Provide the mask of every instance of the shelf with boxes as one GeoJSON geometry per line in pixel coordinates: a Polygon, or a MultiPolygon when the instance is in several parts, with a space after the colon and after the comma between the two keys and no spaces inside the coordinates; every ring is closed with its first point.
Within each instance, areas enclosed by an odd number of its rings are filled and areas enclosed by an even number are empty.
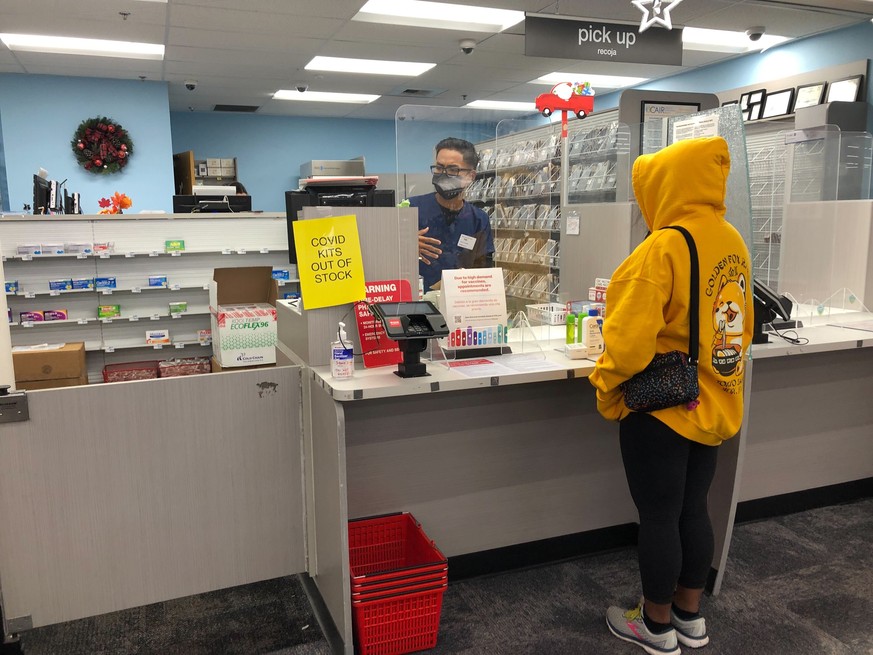
{"type": "Polygon", "coordinates": [[[141,216],[126,220],[100,218],[71,220],[17,219],[0,221],[0,238],[13,346],[27,346],[47,342],[82,342],[87,356],[88,380],[101,381],[104,366],[131,361],[165,359],[168,348],[207,358],[212,354],[209,285],[215,269],[270,267],[279,287],[279,298],[298,296],[296,268],[288,262],[286,221],[283,214],[254,218],[211,217],[178,219],[141,216]],[[92,252],[64,253],[66,244],[90,244],[92,252]],[[44,244],[35,245],[37,234],[44,244]]]}
{"type": "Polygon", "coordinates": [[[562,185],[566,185],[569,203],[615,202],[616,196],[616,177],[618,156],[625,143],[627,132],[618,128],[616,110],[569,122],[566,171],[562,167],[562,144],[559,125],[554,124],[528,128],[477,145],[480,156],[480,174],[467,193],[468,200],[482,206],[490,216],[495,242],[495,264],[504,268],[507,294],[519,300],[517,310],[525,302],[552,302],[557,300],[560,280],[559,275],[562,185]]]}

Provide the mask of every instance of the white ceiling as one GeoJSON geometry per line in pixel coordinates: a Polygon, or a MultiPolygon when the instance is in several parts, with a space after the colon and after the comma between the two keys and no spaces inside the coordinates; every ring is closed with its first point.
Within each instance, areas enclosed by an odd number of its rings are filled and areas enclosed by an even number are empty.
{"type": "MultiPolygon", "coordinates": [[[[112,39],[166,44],[164,62],[12,52],[0,43],[0,73],[21,73],[167,81],[171,110],[212,111],[216,104],[257,106],[260,114],[391,119],[401,104],[459,106],[476,99],[528,101],[546,89],[528,82],[546,73],[561,71],[571,74],[609,74],[642,77],[659,77],[708,64],[730,55],[686,50],[682,67],[657,65],[602,63],[524,56],[524,23],[497,34],[393,26],[350,21],[365,0],[169,0],[165,2],[123,0],[1,0],[0,31],[112,39]],[[303,70],[314,55],[434,62],[438,65],[417,78],[316,72],[303,70]],[[302,103],[271,100],[278,88],[294,88],[295,83],[307,83],[311,90],[381,94],[382,98],[369,105],[302,103]],[[472,37],[478,44],[472,55],[462,55],[457,42],[472,37]],[[401,95],[406,89],[424,89],[436,94],[426,98],[401,95]],[[185,80],[197,80],[195,91],[185,90],[185,80]]],[[[836,29],[873,18],[873,0],[685,0],[671,12],[674,25],[743,31],[752,26],[764,25],[769,33],[796,38],[836,29]]],[[[454,0],[458,3],[613,21],[639,22],[643,14],[628,0],[454,0]]]]}

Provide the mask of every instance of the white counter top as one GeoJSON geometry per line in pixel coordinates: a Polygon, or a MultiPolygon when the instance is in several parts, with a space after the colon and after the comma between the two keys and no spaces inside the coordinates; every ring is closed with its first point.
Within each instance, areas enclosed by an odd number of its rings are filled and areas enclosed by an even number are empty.
{"type": "MultiPolygon", "coordinates": [[[[447,391],[452,391],[587,377],[594,368],[594,362],[588,359],[570,360],[560,350],[563,345],[559,339],[545,343],[541,352],[524,352],[478,359],[487,359],[495,363],[500,370],[484,369],[499,373],[495,375],[470,375],[459,372],[457,366],[451,366],[444,362],[426,361],[428,376],[413,378],[401,378],[395,374],[396,366],[367,369],[357,367],[353,378],[342,380],[332,378],[328,366],[310,368],[311,375],[335,400],[340,401],[393,397],[447,391]]],[[[472,360],[457,360],[456,363],[469,364],[472,360]]]]}
{"type": "Polygon", "coordinates": [[[846,314],[802,320],[806,327],[781,331],[803,342],[804,343],[790,343],[769,332],[771,341],[766,344],[753,344],[752,349],[752,358],[757,359],[845,350],[873,346],[873,314],[846,314]]]}

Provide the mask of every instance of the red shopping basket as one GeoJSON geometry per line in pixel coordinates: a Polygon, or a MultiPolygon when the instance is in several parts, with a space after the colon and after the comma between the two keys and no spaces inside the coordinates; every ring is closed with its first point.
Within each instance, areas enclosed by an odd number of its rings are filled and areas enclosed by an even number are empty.
{"type": "Polygon", "coordinates": [[[447,584],[447,560],[408,512],[349,521],[349,543],[354,631],[359,655],[399,655],[435,647],[437,639],[443,594],[447,584]]]}

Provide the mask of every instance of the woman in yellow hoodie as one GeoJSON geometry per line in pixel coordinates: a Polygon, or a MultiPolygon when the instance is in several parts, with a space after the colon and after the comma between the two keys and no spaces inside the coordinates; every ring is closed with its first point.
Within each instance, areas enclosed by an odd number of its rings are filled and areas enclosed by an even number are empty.
{"type": "Polygon", "coordinates": [[[639,514],[638,553],[643,595],[639,608],[627,611],[611,606],[607,612],[607,624],[615,636],[639,645],[650,653],[679,654],[678,642],[695,649],[710,641],[698,606],[712,562],[714,546],[706,499],[716,466],[717,445],[739,432],[743,414],[744,365],[754,326],[749,251],[740,233],[725,220],[725,195],[731,160],[726,142],[720,136],[680,141],[652,155],[641,155],[633,165],[634,194],[651,233],[617,269],[609,284],[603,334],[606,348],[589,380],[597,390],[598,411],[607,419],[620,421],[620,445],[629,488],[639,514]],[[682,234],[666,226],[682,226],[693,236],[699,256],[699,405],[679,406],[647,413],[633,412],[625,405],[620,385],[645,368],[655,355],[675,350],[689,351],[690,254],[682,234]]]}

